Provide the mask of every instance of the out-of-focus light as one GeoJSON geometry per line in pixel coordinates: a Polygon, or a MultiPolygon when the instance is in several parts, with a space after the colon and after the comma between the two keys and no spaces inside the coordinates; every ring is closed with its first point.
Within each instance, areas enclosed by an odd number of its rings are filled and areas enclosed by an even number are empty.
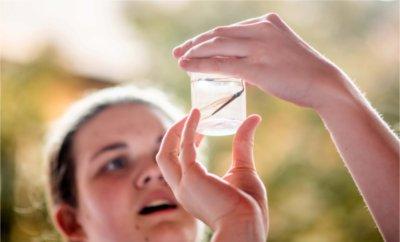
{"type": "Polygon", "coordinates": [[[117,2],[100,1],[96,2],[88,1],[49,1],[37,3],[38,2],[1,2],[0,41],[2,50],[1,54],[2,58],[20,62],[26,62],[34,59],[44,46],[50,44],[56,47],[65,66],[76,72],[116,80],[122,80],[143,72],[147,66],[145,45],[136,37],[133,31],[122,18],[121,3],[117,2]]]}

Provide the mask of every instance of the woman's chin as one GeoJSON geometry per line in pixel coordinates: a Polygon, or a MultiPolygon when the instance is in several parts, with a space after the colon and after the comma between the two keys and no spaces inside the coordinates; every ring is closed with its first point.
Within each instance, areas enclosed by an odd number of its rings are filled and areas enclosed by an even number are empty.
{"type": "Polygon", "coordinates": [[[151,233],[149,241],[166,242],[164,241],[185,242],[191,242],[195,241],[196,230],[197,229],[190,226],[186,226],[186,227],[179,223],[167,221],[163,221],[156,225],[152,229],[152,233],[151,233]]]}

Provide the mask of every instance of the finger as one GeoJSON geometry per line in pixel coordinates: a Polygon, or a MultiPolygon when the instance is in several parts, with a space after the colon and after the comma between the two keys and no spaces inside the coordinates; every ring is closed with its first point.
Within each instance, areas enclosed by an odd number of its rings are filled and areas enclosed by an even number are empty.
{"type": "Polygon", "coordinates": [[[247,118],[239,128],[234,138],[233,145],[233,157],[232,168],[244,167],[246,168],[255,169],[254,161],[253,157],[254,135],[256,127],[260,122],[262,118],[258,115],[252,115],[247,118]]]}
{"type": "Polygon", "coordinates": [[[187,116],[181,120],[173,125],[166,133],[161,143],[159,151],[156,157],[156,160],[166,182],[173,188],[177,185],[180,179],[181,175],[181,169],[178,161],[179,147],[183,127],[187,118],[187,116]]]}
{"type": "Polygon", "coordinates": [[[181,142],[181,155],[180,159],[179,159],[182,165],[182,169],[183,171],[193,163],[195,162],[196,158],[195,142],[196,130],[197,127],[200,119],[200,111],[197,109],[193,109],[190,114],[187,120],[183,129],[182,139],[181,142]]]}
{"type": "Polygon", "coordinates": [[[238,38],[215,37],[215,38],[210,39],[199,44],[187,51],[183,58],[202,58],[216,56],[241,57],[246,57],[250,55],[260,48],[262,48],[260,42],[248,39],[238,38]]]}
{"type": "Polygon", "coordinates": [[[219,27],[201,34],[193,38],[178,46],[173,50],[173,54],[175,58],[179,58],[185,54],[190,48],[210,39],[216,37],[242,38],[250,38],[256,36],[258,32],[258,28],[253,28],[256,26],[253,24],[246,25],[234,25],[219,27]]]}
{"type": "Polygon", "coordinates": [[[248,19],[232,24],[233,25],[239,25],[250,24],[259,22],[265,20],[265,18],[268,14],[264,15],[261,16],[248,19]]]}
{"type": "Polygon", "coordinates": [[[279,29],[286,32],[294,33],[294,32],[282,19],[278,14],[274,13],[268,13],[270,14],[266,14],[263,18],[268,21],[270,22],[279,29]]]}
{"type": "Polygon", "coordinates": [[[182,58],[178,61],[180,66],[187,71],[192,72],[209,73],[222,74],[234,77],[241,78],[241,76],[246,76],[250,70],[249,70],[247,62],[245,62],[245,58],[229,57],[212,57],[208,58],[182,58]]]}
{"type": "Polygon", "coordinates": [[[186,116],[179,121],[172,125],[167,131],[163,138],[159,152],[160,153],[172,153],[177,155],[179,152],[180,148],[179,146],[182,134],[182,131],[186,121],[187,121],[188,117],[189,116],[186,116]],[[165,149],[160,149],[163,148],[165,149]]]}
{"type": "MultiPolygon", "coordinates": [[[[284,31],[294,33],[294,31],[280,18],[278,14],[274,13],[269,13],[264,15],[257,17],[245,20],[227,26],[225,27],[239,26],[243,26],[255,24],[265,21],[269,21],[278,28],[284,31]]],[[[187,41],[173,49],[173,53],[174,57],[178,58],[184,55],[186,51],[200,42],[201,42],[216,36],[212,34],[219,31],[222,32],[224,27],[218,27],[214,29],[199,35],[196,37],[187,41]]],[[[226,36],[227,37],[234,37],[232,36],[226,36]]],[[[254,36],[253,34],[250,36],[254,36]]],[[[243,37],[245,36],[240,36],[243,37]]]]}
{"type": "Polygon", "coordinates": [[[277,27],[282,30],[287,31],[291,31],[290,27],[286,24],[278,14],[272,12],[261,16],[249,19],[233,24],[233,25],[237,25],[250,24],[262,22],[267,20],[274,24],[277,27]]]}
{"type": "Polygon", "coordinates": [[[204,135],[196,133],[195,140],[195,146],[198,147],[199,147],[204,137],[204,135]]]}

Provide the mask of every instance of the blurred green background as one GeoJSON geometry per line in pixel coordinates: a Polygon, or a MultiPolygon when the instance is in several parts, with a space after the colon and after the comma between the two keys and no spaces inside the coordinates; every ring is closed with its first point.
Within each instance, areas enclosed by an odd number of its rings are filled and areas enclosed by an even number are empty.
{"type": "MultiPolygon", "coordinates": [[[[179,69],[171,54],[172,48],[194,35],[219,25],[224,25],[273,11],[279,14],[301,37],[343,69],[356,83],[390,126],[399,134],[399,1],[318,1],[224,2],[210,1],[194,2],[190,1],[174,2],[155,1],[151,2],[111,2],[58,4],[49,2],[41,4],[18,2],[1,2],[1,8],[1,104],[1,239],[6,242],[33,241],[61,241],[51,224],[45,205],[42,147],[46,131],[53,120],[62,114],[68,105],[89,90],[115,85],[121,82],[144,86],[158,87],[168,93],[175,102],[186,110],[190,109],[190,88],[187,75],[179,69]],[[121,41],[111,39],[118,33],[130,33],[121,41]],[[102,29],[102,34],[96,35],[95,28],[102,29]],[[87,25],[82,16],[92,19],[87,25]]],[[[320,119],[314,112],[268,96],[250,86],[247,93],[248,113],[259,113],[264,119],[256,133],[255,154],[258,171],[267,187],[270,207],[270,226],[269,241],[306,242],[321,241],[382,241],[370,215],[320,119]]],[[[220,138],[209,138],[209,167],[212,172],[222,175],[230,163],[231,136],[220,138]]]]}

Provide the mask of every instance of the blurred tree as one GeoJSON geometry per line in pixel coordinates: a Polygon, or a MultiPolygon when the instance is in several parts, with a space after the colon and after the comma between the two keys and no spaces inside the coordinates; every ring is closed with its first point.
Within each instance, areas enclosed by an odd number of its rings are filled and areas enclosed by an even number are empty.
{"type": "Polygon", "coordinates": [[[45,174],[43,168],[43,158],[42,153],[44,136],[50,122],[61,114],[66,107],[88,90],[102,88],[112,84],[100,80],[77,76],[67,72],[57,62],[58,56],[53,47],[44,48],[43,54],[30,63],[26,64],[17,64],[2,60],[2,71],[1,75],[2,83],[1,98],[2,108],[1,123],[2,127],[1,138],[2,169],[1,174],[2,184],[2,241],[60,241],[60,237],[54,230],[47,213],[44,189],[45,174]]]}

